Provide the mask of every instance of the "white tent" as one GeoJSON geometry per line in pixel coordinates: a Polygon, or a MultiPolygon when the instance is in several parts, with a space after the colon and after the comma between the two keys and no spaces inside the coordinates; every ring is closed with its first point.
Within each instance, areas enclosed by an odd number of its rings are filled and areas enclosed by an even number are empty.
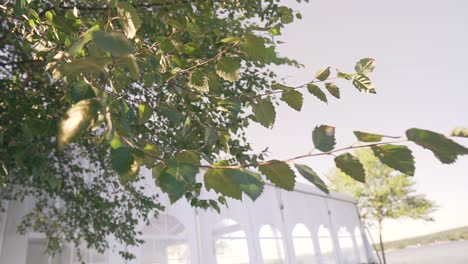
{"type": "MultiPolygon", "coordinates": [[[[281,263],[367,263],[374,262],[374,256],[365,235],[354,200],[348,196],[338,193],[324,194],[312,185],[296,183],[295,191],[288,192],[266,184],[263,194],[254,202],[245,196],[243,201],[229,200],[229,208],[221,208],[221,214],[211,211],[202,211],[194,209],[183,199],[166,208],[165,213],[152,220],[149,226],[142,223],[141,228],[146,243],[137,248],[126,248],[138,257],[134,260],[126,262],[116,252],[110,251],[103,255],[85,248],[81,249],[84,261],[89,264],[173,264],[206,263],[231,264],[252,263],[266,264],[281,263]]],[[[6,213],[0,216],[0,264],[71,264],[79,263],[75,249],[66,247],[60,256],[52,258],[44,255],[45,241],[43,235],[32,233],[22,237],[16,233],[16,227],[21,217],[28,209],[31,204],[26,203],[11,203],[6,213]]],[[[211,197],[212,193],[203,193],[204,198],[211,197]]],[[[166,197],[162,194],[163,203],[169,204],[166,197]]]]}

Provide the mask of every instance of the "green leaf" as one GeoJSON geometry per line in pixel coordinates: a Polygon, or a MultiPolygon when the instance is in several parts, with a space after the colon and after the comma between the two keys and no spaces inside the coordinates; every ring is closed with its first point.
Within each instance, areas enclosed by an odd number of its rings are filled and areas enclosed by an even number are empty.
{"type": "Polygon", "coordinates": [[[227,81],[234,82],[238,80],[239,76],[240,62],[240,58],[235,58],[223,57],[218,60],[218,62],[216,66],[216,73],[222,78],[227,81]]]}
{"type": "Polygon", "coordinates": [[[146,103],[140,103],[138,107],[138,124],[143,124],[147,122],[151,117],[153,113],[153,111],[151,107],[146,103]]]}
{"type": "Polygon", "coordinates": [[[119,15],[119,22],[123,30],[126,37],[131,39],[134,38],[137,31],[140,27],[142,23],[141,19],[136,9],[128,2],[126,2],[118,1],[116,6],[118,15],[119,15]]]}
{"type": "Polygon", "coordinates": [[[116,63],[125,65],[126,67],[129,71],[133,79],[138,79],[139,75],[139,69],[135,56],[131,54],[126,54],[128,55],[124,55],[115,60],[116,63]]]}
{"type": "Polygon", "coordinates": [[[323,69],[322,69],[317,72],[316,75],[316,79],[321,80],[319,81],[323,81],[327,79],[330,75],[330,67],[328,67],[323,69]]]}
{"type": "Polygon", "coordinates": [[[468,128],[460,127],[458,127],[454,129],[453,130],[451,134],[451,136],[460,137],[468,137],[468,128]]]}
{"type": "Polygon", "coordinates": [[[340,99],[340,90],[338,86],[336,84],[332,83],[325,83],[325,87],[331,95],[338,99],[340,99]]]}
{"type": "Polygon", "coordinates": [[[281,100],[282,100],[288,104],[289,106],[297,111],[301,111],[301,110],[303,103],[303,98],[302,93],[296,90],[291,90],[287,91],[284,91],[282,94],[281,100]]]}
{"type": "Polygon", "coordinates": [[[324,102],[326,102],[328,101],[325,93],[316,85],[312,83],[308,83],[307,86],[309,93],[310,93],[316,97],[320,100],[324,102]]]}
{"type": "Polygon", "coordinates": [[[209,91],[209,87],[208,80],[204,73],[203,72],[199,70],[194,70],[190,76],[189,84],[190,87],[197,90],[201,92],[207,92],[209,91]]]}
{"type": "Polygon", "coordinates": [[[170,160],[167,162],[168,166],[161,172],[158,183],[162,191],[168,194],[171,203],[173,203],[180,199],[187,191],[189,187],[195,184],[195,177],[199,170],[197,167],[192,164],[186,163],[182,163],[176,160],[170,160]]]}
{"type": "Polygon", "coordinates": [[[182,151],[177,153],[175,156],[175,157],[177,161],[182,163],[191,164],[195,166],[200,166],[201,164],[201,159],[200,154],[197,153],[197,152],[190,150],[182,150],[182,151]]]}
{"type": "Polygon", "coordinates": [[[349,74],[342,72],[341,73],[338,69],[337,72],[337,77],[340,78],[348,80],[351,80],[353,78],[354,74],[349,74]]]}
{"type": "Polygon", "coordinates": [[[356,73],[366,75],[370,74],[375,68],[375,60],[371,58],[366,58],[362,59],[357,63],[355,67],[356,73]]]}
{"type": "Polygon", "coordinates": [[[252,34],[247,34],[243,44],[243,50],[247,55],[248,56],[254,60],[263,60],[268,57],[268,52],[265,46],[265,39],[261,37],[256,36],[252,34]]]}
{"type": "Polygon", "coordinates": [[[353,84],[358,90],[362,92],[376,94],[375,88],[372,84],[370,79],[366,76],[361,74],[357,74],[359,75],[354,76],[353,80],[353,84]]]}
{"type": "Polygon", "coordinates": [[[276,115],[275,109],[271,101],[264,99],[260,99],[257,103],[252,105],[252,109],[256,119],[255,121],[267,128],[271,128],[273,125],[275,121],[276,115]]]}
{"type": "Polygon", "coordinates": [[[286,24],[292,23],[294,21],[294,17],[292,13],[292,10],[286,6],[281,6],[277,9],[279,9],[281,15],[280,18],[281,19],[281,23],[286,24]]]}
{"type": "Polygon", "coordinates": [[[314,128],[312,135],[313,142],[315,147],[321,151],[325,152],[333,150],[334,147],[336,143],[335,140],[335,127],[330,126],[326,125],[322,125],[314,128]]]}
{"type": "Polygon", "coordinates": [[[334,159],[337,168],[338,168],[346,174],[353,178],[354,179],[360,182],[365,183],[365,172],[363,166],[359,160],[359,159],[348,153],[345,153],[338,156],[334,159]]]}
{"type": "Polygon", "coordinates": [[[234,169],[229,173],[232,173],[232,176],[235,183],[239,185],[242,191],[254,201],[258,198],[263,191],[264,186],[264,182],[261,178],[260,175],[251,171],[243,169],[234,169]]]}
{"type": "Polygon", "coordinates": [[[392,145],[388,144],[390,145],[374,146],[370,147],[373,151],[375,156],[378,157],[381,162],[386,165],[407,175],[413,176],[415,171],[414,158],[411,151],[407,146],[401,145],[392,145]]]}
{"type": "MultiPolygon", "coordinates": [[[[212,189],[218,193],[235,199],[242,200],[242,191],[239,185],[235,181],[233,177],[232,169],[215,168],[211,168],[207,170],[204,176],[205,186],[208,191],[212,189]]],[[[221,161],[214,164],[214,166],[226,166],[230,164],[226,161],[221,161]]]]}
{"type": "Polygon", "coordinates": [[[277,83],[273,83],[271,87],[272,89],[277,90],[289,91],[294,89],[293,87],[287,86],[283,84],[277,83]]]}
{"type": "Polygon", "coordinates": [[[120,175],[124,175],[130,171],[134,162],[134,158],[132,154],[132,149],[129,147],[120,147],[115,149],[111,147],[111,163],[112,169],[118,173],[120,175]]]}
{"type": "Polygon", "coordinates": [[[208,127],[206,128],[205,129],[205,135],[204,140],[205,142],[205,146],[211,147],[211,146],[215,145],[218,139],[218,135],[216,130],[214,128],[208,127]]]}
{"type": "Polygon", "coordinates": [[[75,56],[77,53],[81,51],[85,44],[92,40],[94,38],[93,37],[92,33],[100,30],[100,26],[99,25],[95,25],[89,29],[79,37],[69,49],[68,52],[71,56],[75,56]]]}
{"type": "Polygon", "coordinates": [[[85,57],[85,58],[74,60],[72,62],[64,64],[60,67],[60,71],[64,74],[73,77],[81,73],[87,73],[104,72],[107,66],[112,63],[112,59],[107,57],[85,57]]]}
{"type": "Polygon", "coordinates": [[[455,162],[459,155],[464,155],[468,154],[468,149],[465,147],[445,137],[444,135],[427,130],[413,128],[406,131],[407,138],[417,144],[427,149],[431,150],[436,157],[444,164],[449,164],[455,162]]]}
{"type": "Polygon", "coordinates": [[[94,31],[92,33],[93,39],[97,47],[112,54],[114,56],[121,56],[131,54],[134,50],[132,45],[124,35],[118,32],[114,32],[94,31]]]}
{"type": "Polygon", "coordinates": [[[377,142],[381,141],[384,136],[379,134],[375,134],[364,132],[359,131],[355,131],[353,132],[359,141],[364,142],[377,142]]]}
{"type": "Polygon", "coordinates": [[[288,164],[284,162],[276,160],[272,160],[267,164],[259,166],[260,172],[266,176],[268,180],[269,180],[278,187],[290,191],[294,190],[295,182],[295,175],[288,164]]]}
{"type": "Polygon", "coordinates": [[[295,164],[295,167],[302,176],[322,191],[328,194],[329,194],[329,190],[325,183],[317,174],[313,169],[305,165],[299,164],[295,164]]]}
{"type": "Polygon", "coordinates": [[[83,81],[79,81],[74,85],[73,86],[70,91],[70,96],[72,100],[76,103],[82,100],[95,98],[96,96],[92,88],[87,83],[83,81]]]}
{"type": "Polygon", "coordinates": [[[74,105],[69,108],[65,115],[62,119],[59,125],[59,129],[57,141],[58,143],[58,148],[61,149],[67,144],[76,139],[87,129],[92,126],[93,123],[96,119],[100,108],[100,104],[97,100],[93,99],[87,99],[81,101],[74,105]]]}
{"type": "MultiPolygon", "coordinates": [[[[250,171],[243,169],[219,168],[209,168],[204,177],[207,190],[211,190],[212,189],[221,194],[236,199],[242,199],[242,192],[249,196],[252,200],[256,200],[263,191],[264,182],[259,175],[250,171]]],[[[221,161],[214,164],[214,166],[228,166],[229,162],[225,161],[221,161]]]]}

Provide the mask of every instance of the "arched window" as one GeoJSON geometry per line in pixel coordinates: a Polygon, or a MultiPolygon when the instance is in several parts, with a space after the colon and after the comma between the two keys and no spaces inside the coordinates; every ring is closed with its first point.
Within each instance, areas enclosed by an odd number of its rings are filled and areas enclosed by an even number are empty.
{"type": "Polygon", "coordinates": [[[359,256],[359,262],[362,263],[367,262],[367,255],[363,239],[363,235],[359,226],[356,226],[354,232],[354,234],[356,242],[356,247],[358,248],[359,256]]]}
{"type": "Polygon", "coordinates": [[[333,241],[329,231],[327,228],[322,225],[319,227],[318,234],[320,251],[322,259],[322,263],[331,264],[336,263],[336,257],[334,251],[333,241]]]}
{"type": "Polygon", "coordinates": [[[296,260],[296,264],[311,264],[317,262],[314,247],[314,243],[310,232],[308,228],[303,224],[299,223],[300,224],[296,224],[292,232],[292,237],[294,248],[296,260]]]}
{"type": "Polygon", "coordinates": [[[148,226],[142,229],[142,237],[144,241],[144,244],[140,246],[141,253],[140,256],[140,264],[152,264],[156,263],[161,264],[190,264],[190,249],[187,240],[187,235],[185,227],[175,217],[168,215],[160,215],[157,219],[153,219],[148,226]]]}
{"type": "Polygon", "coordinates": [[[238,223],[231,219],[224,219],[219,223],[217,224],[213,230],[212,236],[213,236],[215,250],[216,260],[217,264],[233,264],[250,263],[249,258],[248,246],[247,239],[245,232],[243,231],[238,223]]]}
{"type": "Polygon", "coordinates": [[[280,264],[285,263],[285,256],[284,245],[281,233],[278,229],[271,225],[265,225],[261,227],[259,232],[259,236],[261,251],[263,259],[264,264],[280,264]]]}
{"type": "Polygon", "coordinates": [[[349,264],[358,262],[354,248],[354,245],[352,236],[350,232],[345,227],[341,227],[338,232],[338,239],[343,260],[342,258],[343,263],[349,263],[349,264]]]}

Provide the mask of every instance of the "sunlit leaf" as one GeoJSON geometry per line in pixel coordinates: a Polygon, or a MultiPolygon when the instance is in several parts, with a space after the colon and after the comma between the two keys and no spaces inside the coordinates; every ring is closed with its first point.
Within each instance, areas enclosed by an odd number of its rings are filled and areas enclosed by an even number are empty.
{"type": "Polygon", "coordinates": [[[168,166],[161,172],[158,182],[160,187],[164,192],[168,194],[171,203],[175,202],[179,199],[185,194],[189,187],[195,183],[195,177],[199,170],[197,167],[192,164],[188,163],[183,163],[179,161],[175,160],[170,160],[167,162],[168,166]]]}
{"type": "Polygon", "coordinates": [[[209,85],[208,80],[206,76],[203,72],[199,70],[195,70],[195,72],[194,70],[190,76],[189,83],[189,85],[190,87],[195,89],[201,92],[207,92],[209,89],[209,85]]]}
{"type": "Polygon", "coordinates": [[[97,100],[93,99],[87,99],[81,101],[74,105],[67,111],[65,115],[62,119],[59,125],[59,129],[57,141],[58,143],[58,148],[61,149],[67,144],[79,137],[82,133],[92,125],[98,114],[100,108],[100,104],[97,100]]]}
{"type": "Polygon", "coordinates": [[[92,33],[100,30],[100,25],[95,25],[89,29],[78,38],[69,49],[68,52],[71,56],[75,56],[79,51],[81,51],[85,44],[92,40],[94,38],[93,37],[92,33]]]}
{"type": "Polygon", "coordinates": [[[141,19],[136,9],[128,2],[122,1],[118,1],[116,6],[118,15],[119,15],[119,19],[118,20],[123,30],[126,37],[131,39],[134,38],[137,31],[140,27],[142,23],[141,19]]]}
{"type": "Polygon", "coordinates": [[[375,60],[371,58],[365,58],[363,59],[362,59],[357,63],[355,67],[355,71],[359,74],[367,75],[372,72],[375,68],[375,60]]]}
{"type": "Polygon", "coordinates": [[[375,94],[376,92],[375,88],[371,82],[371,80],[366,76],[361,74],[357,74],[359,75],[354,76],[352,84],[360,91],[366,93],[370,93],[375,94]]]}
{"type": "Polygon", "coordinates": [[[453,130],[451,134],[451,136],[460,137],[468,137],[468,128],[460,127],[458,127],[454,129],[453,130]]]}
{"type": "Polygon", "coordinates": [[[216,65],[216,73],[222,78],[227,81],[234,82],[238,80],[239,76],[240,62],[240,58],[223,57],[218,60],[218,62],[216,65]]]}
{"type": "Polygon", "coordinates": [[[319,81],[323,81],[327,79],[330,75],[330,67],[328,67],[323,69],[322,69],[317,72],[316,75],[316,79],[321,80],[319,81]]]}

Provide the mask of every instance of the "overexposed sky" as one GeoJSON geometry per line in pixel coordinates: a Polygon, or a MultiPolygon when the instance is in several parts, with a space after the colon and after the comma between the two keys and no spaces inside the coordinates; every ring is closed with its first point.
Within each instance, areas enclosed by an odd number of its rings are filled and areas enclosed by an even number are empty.
{"type": "MultiPolygon", "coordinates": [[[[312,80],[318,69],[327,66],[335,67],[345,72],[352,72],[354,65],[360,58],[371,57],[376,59],[377,67],[372,77],[377,89],[377,95],[360,94],[350,83],[339,83],[343,99],[337,100],[330,96],[328,105],[318,100],[304,90],[305,102],[301,112],[296,112],[283,103],[278,109],[275,127],[270,131],[254,123],[247,134],[258,151],[269,145],[272,158],[286,158],[306,153],[312,149],[311,131],[316,125],[325,124],[337,126],[337,146],[347,146],[355,142],[352,130],[358,130],[398,136],[403,135],[406,129],[415,127],[432,130],[447,134],[456,126],[468,126],[468,0],[394,0],[390,1],[376,0],[310,0],[309,4],[296,5],[296,1],[290,0],[291,7],[302,12],[303,19],[287,26],[280,39],[287,42],[280,47],[280,53],[296,59],[306,65],[305,69],[280,69],[281,74],[286,77],[285,84],[296,85],[312,80]]],[[[416,179],[418,191],[425,194],[441,207],[434,215],[436,221],[432,223],[408,220],[388,221],[384,227],[384,239],[391,240],[462,226],[468,225],[468,156],[461,158],[454,165],[443,165],[428,151],[416,146],[412,149],[416,158],[416,179]]],[[[323,175],[333,166],[333,159],[327,157],[303,159],[299,162],[307,164],[323,175]]],[[[462,139],[458,141],[468,147],[468,140],[462,139]]]]}

